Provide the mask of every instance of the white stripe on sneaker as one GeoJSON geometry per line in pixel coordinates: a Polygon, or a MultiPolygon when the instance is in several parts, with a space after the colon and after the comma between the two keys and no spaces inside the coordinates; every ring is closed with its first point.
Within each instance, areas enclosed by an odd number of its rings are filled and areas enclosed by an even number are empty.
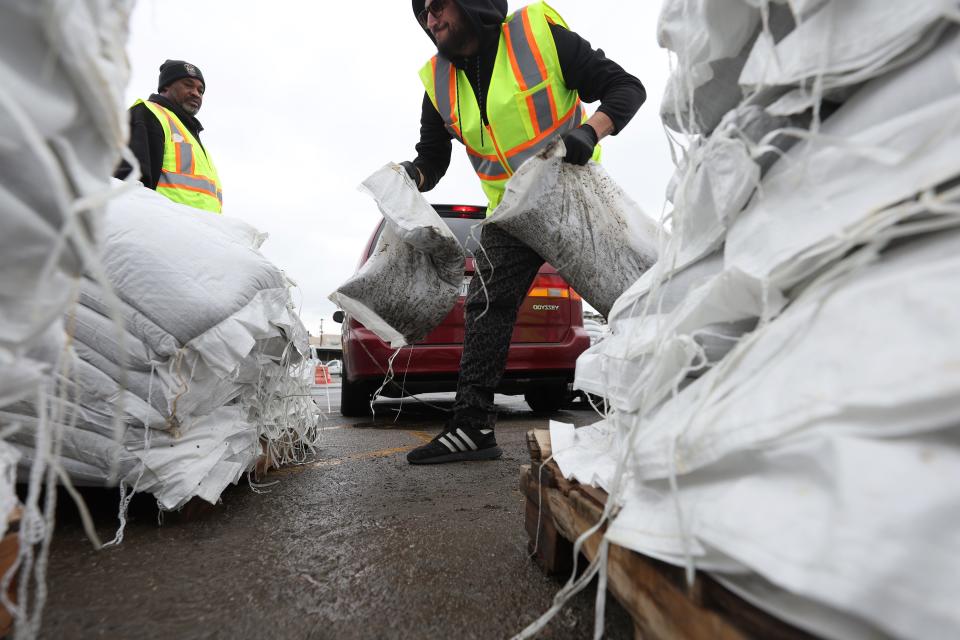
{"type": "Polygon", "coordinates": [[[445,437],[441,436],[438,440],[443,444],[453,453],[457,453],[458,451],[445,437]]]}
{"type": "Polygon", "coordinates": [[[476,451],[478,448],[472,439],[460,428],[458,428],[457,433],[463,441],[469,445],[472,450],[476,451]]]}
{"type": "Polygon", "coordinates": [[[445,437],[455,444],[460,450],[464,452],[468,450],[467,446],[462,443],[452,432],[448,432],[445,437]]]}

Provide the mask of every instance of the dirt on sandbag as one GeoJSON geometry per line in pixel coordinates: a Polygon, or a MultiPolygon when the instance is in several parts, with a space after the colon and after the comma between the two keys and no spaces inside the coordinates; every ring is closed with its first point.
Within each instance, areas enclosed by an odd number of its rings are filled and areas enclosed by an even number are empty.
{"type": "Polygon", "coordinates": [[[648,270],[657,260],[657,246],[665,231],[644,213],[599,164],[592,162],[582,167],[563,162],[565,150],[562,140],[558,140],[522,166],[508,183],[503,200],[484,224],[494,224],[529,246],[554,267],[581,296],[602,315],[607,315],[618,297],[648,270]]]}
{"type": "Polygon", "coordinates": [[[329,297],[332,301],[394,348],[418,342],[439,325],[456,303],[463,276],[465,253],[456,238],[430,204],[425,200],[399,165],[387,165],[365,181],[361,188],[375,199],[385,219],[385,225],[374,251],[359,271],[329,297]]]}

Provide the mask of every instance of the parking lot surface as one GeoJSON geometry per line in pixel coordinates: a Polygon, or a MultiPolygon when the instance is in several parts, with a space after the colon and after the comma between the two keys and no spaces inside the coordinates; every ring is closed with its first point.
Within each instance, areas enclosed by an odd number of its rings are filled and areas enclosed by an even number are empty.
{"type": "MultiPolygon", "coordinates": [[[[42,638],[507,638],[523,629],[549,607],[563,581],[547,577],[529,557],[523,521],[524,500],[518,488],[520,467],[529,461],[524,435],[530,428],[545,428],[550,418],[582,425],[597,420],[592,410],[561,411],[548,416],[533,414],[520,398],[497,396],[501,414],[496,436],[505,454],[499,461],[416,467],[406,464],[405,452],[437,435],[452,403],[451,394],[423,396],[431,406],[410,399],[378,402],[375,419],[342,418],[337,411],[339,394],[335,384],[330,390],[331,413],[326,420],[323,444],[312,462],[271,473],[256,491],[245,482],[226,491],[219,506],[165,516],[161,525],[150,497],[135,498],[123,545],[97,553],[85,538],[75,509],[62,493],[49,571],[49,593],[42,638]]],[[[545,638],[592,638],[594,589],[580,594],[539,636],[545,638]]],[[[113,537],[118,497],[116,490],[84,490],[102,538],[113,537]]],[[[627,615],[608,597],[607,638],[631,638],[633,631],[627,615]]],[[[315,401],[327,412],[326,389],[319,389],[315,401]]]]}

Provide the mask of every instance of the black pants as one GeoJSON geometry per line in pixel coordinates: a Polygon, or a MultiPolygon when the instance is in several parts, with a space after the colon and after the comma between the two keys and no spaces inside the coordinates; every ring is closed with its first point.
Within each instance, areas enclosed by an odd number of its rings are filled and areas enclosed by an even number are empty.
{"type": "Polygon", "coordinates": [[[481,238],[482,249],[475,250],[476,273],[471,281],[465,303],[465,336],[454,413],[454,422],[459,425],[467,425],[477,428],[494,428],[496,421],[494,394],[505,369],[509,346],[518,311],[539,269],[544,261],[535,251],[494,225],[483,227],[481,238]],[[486,287],[486,292],[481,282],[481,276],[486,287]]]}

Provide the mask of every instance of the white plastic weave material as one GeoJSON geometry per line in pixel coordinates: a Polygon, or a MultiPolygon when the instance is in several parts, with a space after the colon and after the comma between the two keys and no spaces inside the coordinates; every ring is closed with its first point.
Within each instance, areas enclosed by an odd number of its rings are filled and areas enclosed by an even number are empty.
{"type": "Polygon", "coordinates": [[[789,288],[819,268],[896,223],[917,214],[917,206],[892,206],[960,175],[960,156],[955,151],[960,145],[960,73],[955,65],[960,56],[960,36],[954,34],[917,63],[873,82],[850,100],[821,127],[821,135],[793,148],[763,181],[763,194],[740,216],[727,237],[726,264],[770,281],[783,290],[789,288]]]}
{"type": "Polygon", "coordinates": [[[286,290],[287,284],[282,272],[257,252],[253,241],[259,235],[239,220],[207,213],[174,203],[149,189],[137,188],[110,202],[102,231],[103,262],[113,287],[122,300],[145,315],[175,338],[181,344],[187,344],[248,304],[257,293],[266,289],[286,290]]]}
{"type": "MultiPolygon", "coordinates": [[[[122,96],[130,72],[124,49],[131,3],[125,0],[9,0],[0,5],[0,274],[0,411],[18,402],[29,401],[40,407],[35,450],[19,480],[28,486],[23,506],[18,563],[20,579],[18,605],[4,602],[14,617],[16,638],[33,638],[39,631],[46,592],[44,576],[54,513],[41,498],[43,489],[52,492],[60,465],[57,453],[60,439],[57,408],[65,390],[48,384],[65,354],[56,351],[39,354],[49,344],[64,345],[64,315],[76,297],[77,276],[86,269],[99,276],[95,242],[104,203],[113,189],[108,178],[125,150],[127,119],[122,96]]],[[[25,427],[20,421],[2,417],[0,425],[6,432],[25,427]]],[[[0,517],[6,516],[8,504],[4,499],[0,505],[0,517]]]]}
{"type": "MultiPolygon", "coordinates": [[[[181,206],[139,186],[114,196],[100,222],[101,261],[96,265],[105,282],[77,277],[74,288],[78,302],[65,312],[61,325],[70,336],[69,346],[62,334],[44,348],[26,352],[47,367],[41,383],[46,395],[63,388],[68,412],[61,418],[63,469],[76,484],[121,485],[134,491],[152,491],[164,509],[176,509],[195,496],[215,503],[226,485],[237,481],[264,453],[272,465],[304,459],[318,440],[318,416],[298,368],[307,349],[307,333],[293,308],[287,277],[257,251],[265,236],[242,222],[181,206]],[[122,301],[110,298],[114,289],[122,301]]],[[[0,416],[22,426],[14,438],[22,453],[24,468],[33,462],[43,426],[43,403],[27,398],[9,406],[0,416]]]]}
{"type": "MultiPolygon", "coordinates": [[[[679,565],[694,560],[697,567],[734,576],[754,571],[771,584],[838,612],[846,611],[871,622],[865,626],[843,616],[821,632],[827,637],[875,637],[878,630],[902,637],[949,637],[960,625],[953,596],[960,587],[960,541],[950,520],[960,509],[955,487],[960,478],[960,377],[950,364],[960,358],[960,288],[960,231],[915,240],[885,254],[881,261],[850,276],[823,282],[729,355],[729,360],[690,385],[640,429],[631,458],[632,485],[619,496],[625,507],[607,531],[609,541],[679,565]],[[675,497],[670,488],[670,475],[676,475],[681,492],[675,497]],[[677,502],[683,507],[683,528],[675,513],[677,502]]],[[[619,428],[632,417],[616,415],[582,435],[576,451],[556,450],[555,457],[564,474],[605,487],[614,486],[615,460],[625,437],[619,428]]],[[[792,610],[787,599],[766,593],[757,603],[772,599],[792,610]]]]}
{"type": "Polygon", "coordinates": [[[360,188],[375,200],[386,222],[373,253],[357,273],[330,295],[330,300],[394,348],[418,342],[440,324],[456,303],[462,281],[465,258],[464,251],[450,229],[420,193],[401,165],[388,164],[365,180],[360,188]]]}
{"type": "MultiPolygon", "coordinates": [[[[798,24],[776,33],[768,3],[757,0],[761,25],[739,82],[714,76],[720,95],[742,95],[710,129],[679,123],[689,136],[671,189],[673,237],[661,250],[661,261],[623,295],[610,313],[610,335],[578,362],[577,386],[608,397],[609,416],[595,426],[558,436],[568,447],[554,454],[565,474],[610,490],[606,540],[688,569],[710,571],[736,593],[788,622],[825,638],[956,637],[960,627],[955,601],[960,589],[957,485],[960,468],[960,328],[960,167],[957,163],[960,81],[957,2],[882,3],[837,1],[790,4],[798,24]],[[756,321],[732,337],[729,351],[712,361],[696,338],[712,323],[738,316],[756,321]],[[740,113],[760,116],[753,134],[740,113]]],[[[696,19],[682,12],[670,14],[693,40],[672,42],[674,51],[697,50],[696,19]]],[[[667,1],[664,12],[698,4],[667,1]]],[[[696,71],[681,57],[680,75],[696,71]]]]}
{"type": "Polygon", "coordinates": [[[742,71],[739,83],[747,87],[792,86],[819,77],[825,89],[856,84],[875,76],[924,52],[947,25],[940,19],[958,12],[958,6],[951,0],[917,0],[887,3],[870,0],[831,0],[819,11],[800,22],[796,28],[776,44],[766,33],[758,38],[742,71]],[[905,54],[905,60],[897,60],[905,54]]]}
{"type": "Polygon", "coordinates": [[[703,370],[723,359],[744,333],[752,330],[762,315],[780,309],[786,303],[781,295],[765,291],[759,281],[735,270],[722,271],[722,256],[715,254],[677,274],[654,292],[653,300],[648,300],[649,291],[641,286],[654,278],[642,280],[617,301],[610,332],[605,340],[593,346],[578,359],[575,387],[604,397],[619,410],[632,412],[660,403],[685,376],[703,370]]]}

